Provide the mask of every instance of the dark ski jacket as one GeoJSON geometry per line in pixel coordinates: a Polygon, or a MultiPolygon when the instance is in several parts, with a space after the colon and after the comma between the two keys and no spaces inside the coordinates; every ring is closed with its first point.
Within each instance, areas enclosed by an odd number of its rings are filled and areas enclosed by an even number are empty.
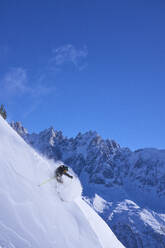
{"type": "Polygon", "coordinates": [[[55,174],[56,177],[62,177],[62,175],[65,175],[69,177],[70,178],[74,178],[72,176],[67,173],[68,169],[68,167],[63,165],[61,166],[60,166],[56,169],[55,174]]]}

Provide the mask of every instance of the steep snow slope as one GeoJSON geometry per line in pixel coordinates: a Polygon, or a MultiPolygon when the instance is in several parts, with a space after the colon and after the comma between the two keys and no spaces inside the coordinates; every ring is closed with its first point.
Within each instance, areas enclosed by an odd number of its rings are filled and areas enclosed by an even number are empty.
{"type": "Polygon", "coordinates": [[[51,161],[51,167],[47,160],[41,157],[20,138],[13,129],[9,127],[7,123],[0,117],[0,205],[0,247],[9,248],[49,248],[53,247],[60,248],[82,248],[86,247],[95,248],[121,248],[123,247],[104,222],[100,218],[98,223],[97,214],[87,207],[85,203],[80,198],[81,188],[78,179],[74,180],[73,184],[77,185],[75,194],[69,195],[68,188],[73,189],[73,185],[65,180],[64,188],[58,188],[54,180],[38,188],[38,184],[53,175],[54,168],[51,161]],[[59,194],[64,198],[67,196],[67,202],[61,200],[59,194]],[[102,228],[102,232],[100,232],[100,225],[102,228]],[[105,228],[105,239],[103,232],[105,228]],[[98,229],[96,224],[99,224],[98,229]]]}
{"type": "Polygon", "coordinates": [[[165,150],[151,149],[140,149],[134,152],[127,148],[121,148],[114,140],[104,140],[95,132],[88,132],[84,134],[79,133],[75,138],[69,139],[63,136],[61,131],[55,131],[52,127],[43,131],[38,134],[28,134],[27,130],[19,123],[12,123],[12,127],[29,143],[36,149],[48,157],[56,160],[60,159],[71,166],[74,171],[78,174],[83,186],[83,194],[88,199],[88,203],[93,207],[112,229],[119,239],[128,248],[165,248],[165,150]]]}

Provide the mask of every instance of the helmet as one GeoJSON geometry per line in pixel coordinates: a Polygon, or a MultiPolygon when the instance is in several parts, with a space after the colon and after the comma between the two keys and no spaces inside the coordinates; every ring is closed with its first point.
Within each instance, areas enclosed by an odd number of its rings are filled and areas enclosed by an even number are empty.
{"type": "Polygon", "coordinates": [[[64,165],[61,165],[61,166],[64,170],[68,171],[68,167],[64,165]]]}

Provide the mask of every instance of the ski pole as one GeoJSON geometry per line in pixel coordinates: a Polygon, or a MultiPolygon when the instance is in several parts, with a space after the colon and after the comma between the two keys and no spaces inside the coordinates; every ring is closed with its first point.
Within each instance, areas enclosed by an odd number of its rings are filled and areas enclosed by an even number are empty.
{"type": "Polygon", "coordinates": [[[55,178],[55,176],[51,178],[50,178],[38,185],[39,187],[47,183],[55,178]]]}

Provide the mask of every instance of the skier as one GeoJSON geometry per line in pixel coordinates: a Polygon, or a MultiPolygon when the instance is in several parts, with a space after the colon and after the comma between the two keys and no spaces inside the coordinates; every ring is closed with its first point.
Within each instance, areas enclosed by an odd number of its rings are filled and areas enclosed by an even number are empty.
{"type": "Polygon", "coordinates": [[[60,165],[55,171],[55,177],[58,182],[63,183],[62,177],[63,175],[67,176],[72,179],[74,177],[72,176],[67,173],[68,169],[68,167],[64,165],[60,165]]]}

